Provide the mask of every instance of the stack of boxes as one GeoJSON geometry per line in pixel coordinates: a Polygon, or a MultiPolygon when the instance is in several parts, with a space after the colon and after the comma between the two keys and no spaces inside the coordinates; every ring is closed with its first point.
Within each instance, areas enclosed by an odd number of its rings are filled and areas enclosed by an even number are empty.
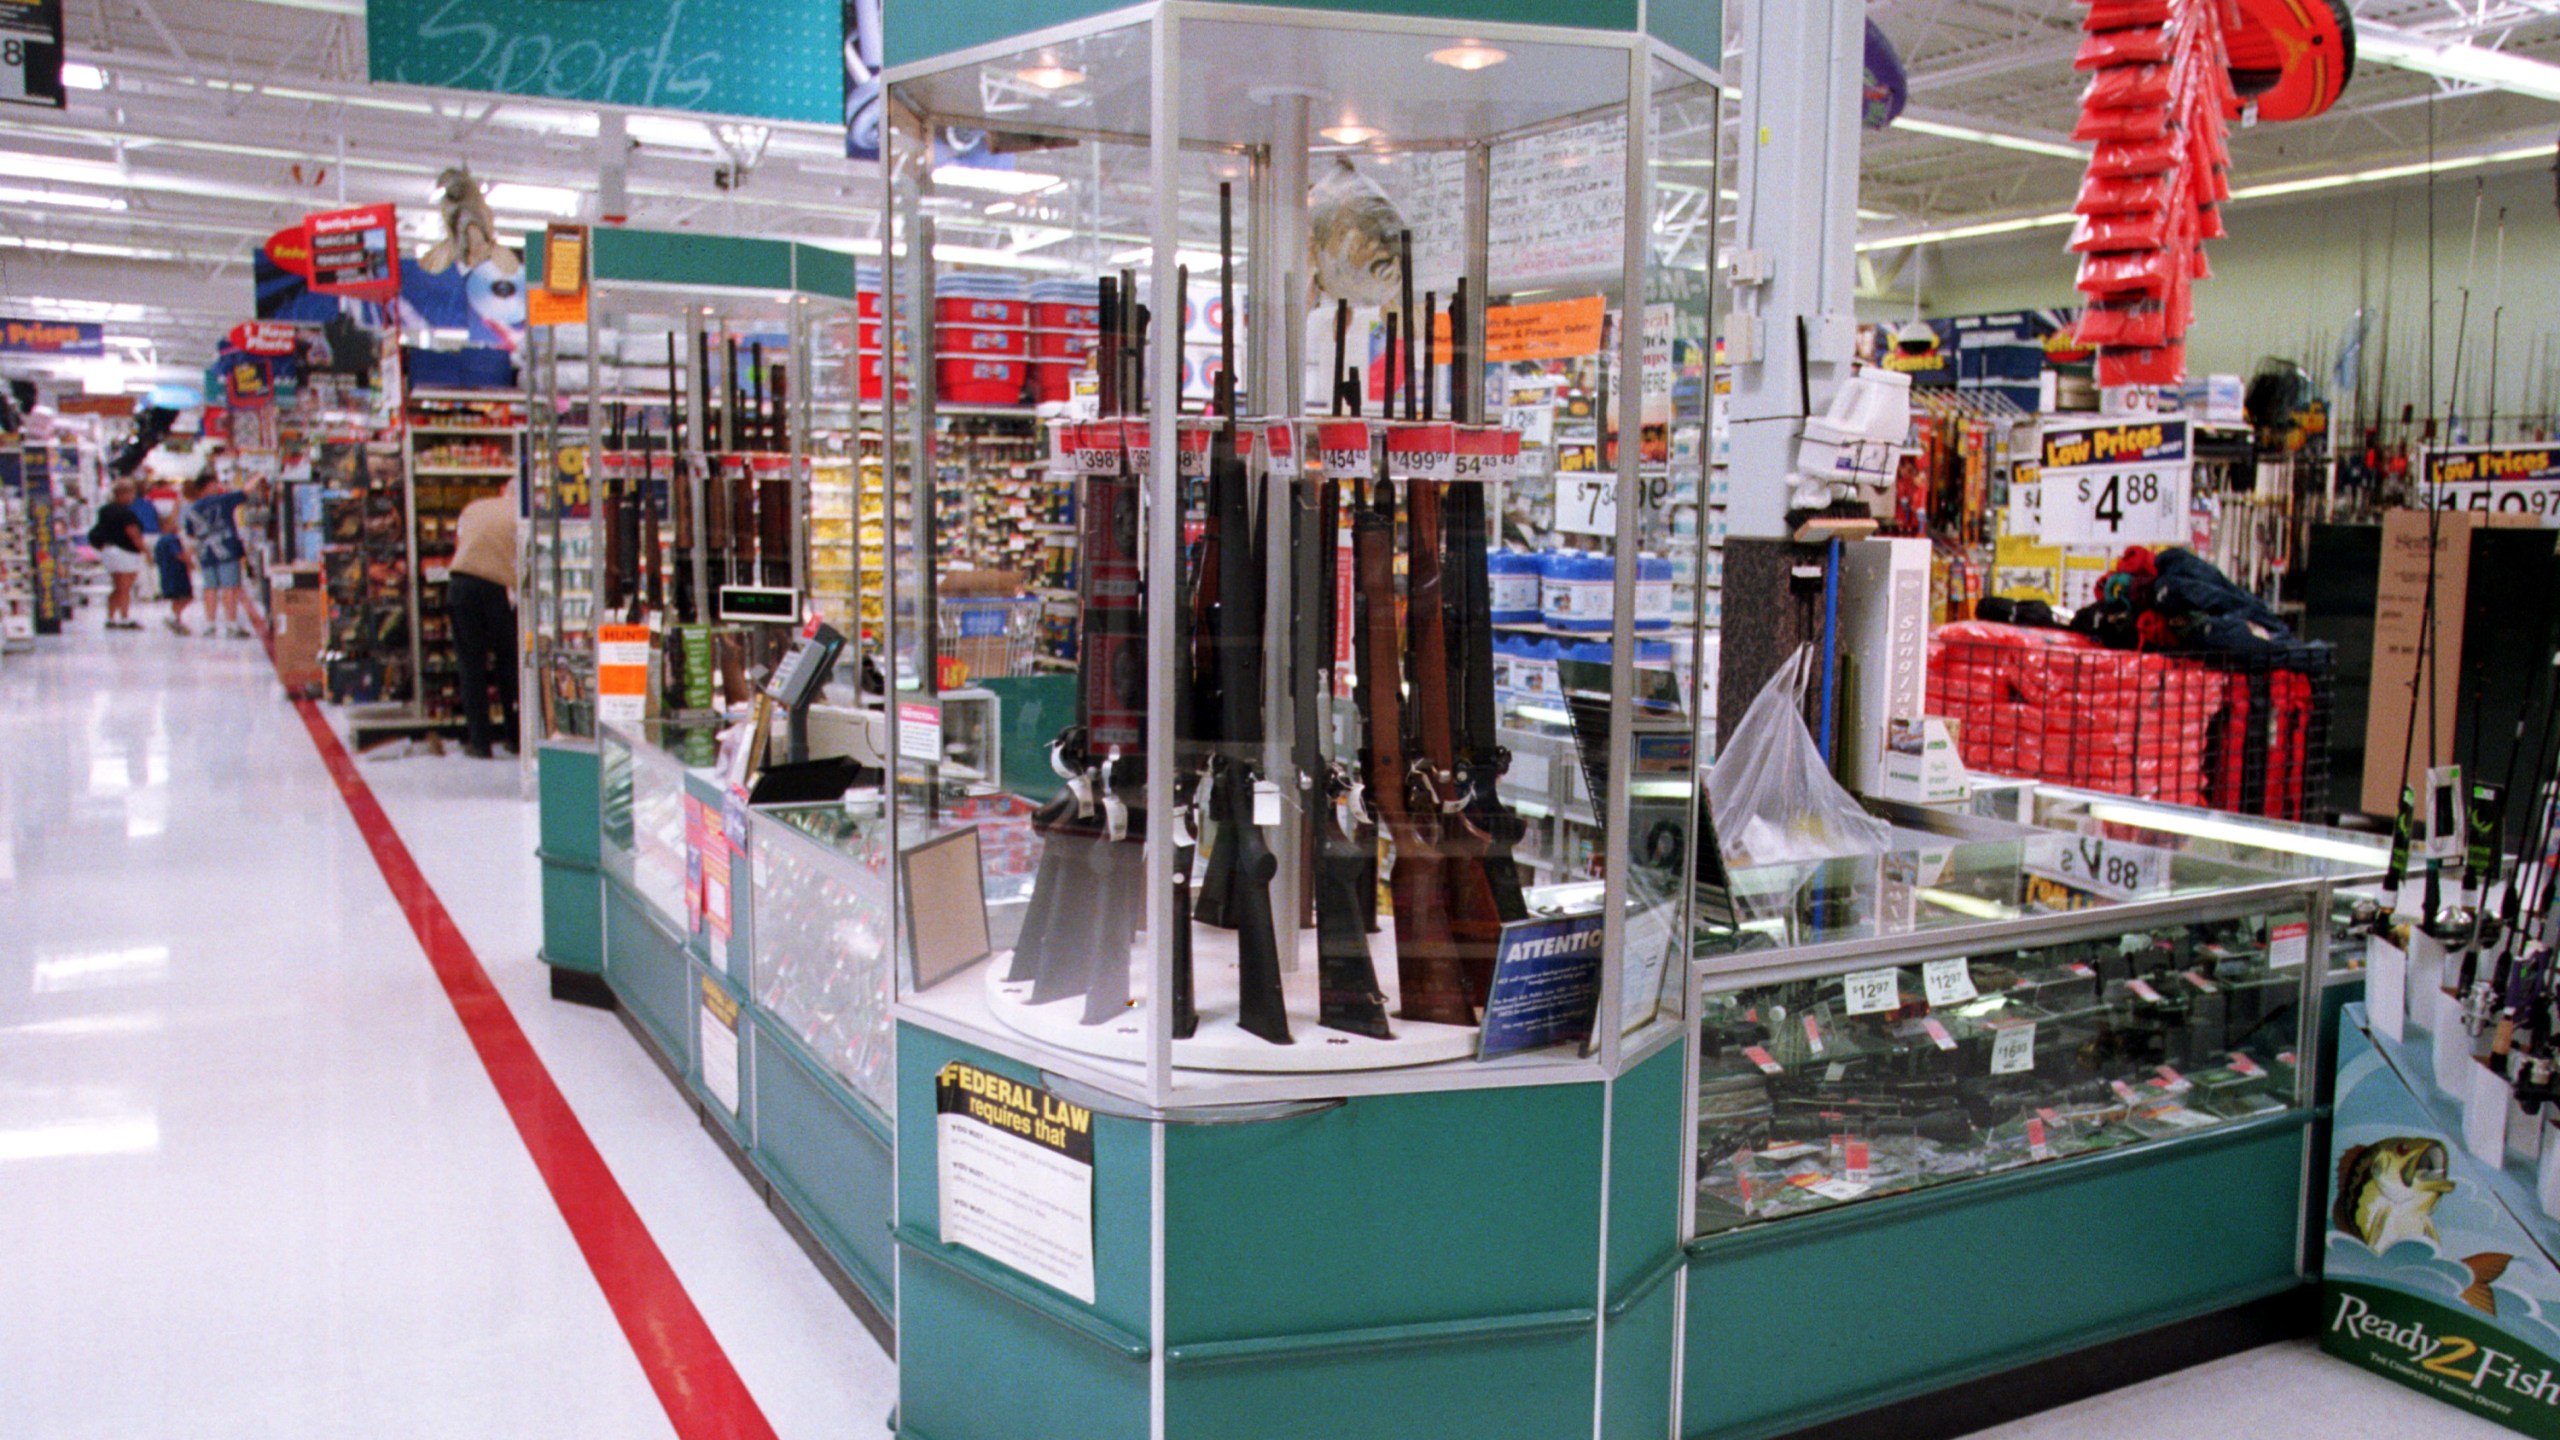
{"type": "Polygon", "coordinates": [[[1031,382],[1035,403],[1063,403],[1071,398],[1073,376],[1087,365],[1098,344],[1100,325],[1099,287],[1095,281],[1052,278],[1033,282],[1029,288],[1031,382]]]}
{"type": "Polygon", "coordinates": [[[2079,217],[2068,249],[2081,257],[2076,287],[2089,299],[2077,338],[2098,348],[2100,386],[2176,384],[2184,377],[2184,336],[2193,320],[2192,283],[2210,276],[2203,245],[2225,233],[2218,207],[2229,195],[2226,115],[2236,106],[2223,36],[2238,23],[2236,0],[2087,0],[2083,40],[2074,65],[2091,75],[2074,139],[2095,143],[2090,168],[2074,208],[2079,217]]]}
{"type": "Polygon", "coordinates": [[[938,275],[935,286],[937,391],[942,402],[963,405],[1011,406],[1023,403],[1029,379],[1031,344],[1028,303],[1021,280],[977,273],[957,272],[938,275]]]}
{"type": "Polygon", "coordinates": [[[2231,755],[2234,683],[2245,706],[2245,684],[2194,661],[2160,654],[2110,650],[2074,632],[1960,621],[1939,630],[1929,642],[1926,714],[1956,719],[1960,754],[1970,770],[2191,805],[2214,803],[2218,766],[2231,755]]]}

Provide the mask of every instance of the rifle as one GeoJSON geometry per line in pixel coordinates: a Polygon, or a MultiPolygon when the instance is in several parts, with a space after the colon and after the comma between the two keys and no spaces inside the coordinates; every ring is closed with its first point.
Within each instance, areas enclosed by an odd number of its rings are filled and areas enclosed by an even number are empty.
{"type": "MultiPolygon", "coordinates": [[[[1051,764],[1066,786],[1031,818],[1045,844],[1006,982],[1031,981],[1030,1003],[1037,1005],[1080,994],[1085,997],[1082,1023],[1100,1024],[1125,1010],[1129,999],[1129,954],[1141,917],[1144,888],[1143,820],[1125,794],[1143,783],[1145,717],[1144,618],[1138,545],[1139,486],[1122,443],[1113,473],[1088,477],[1079,513],[1082,535],[1079,570],[1081,658],[1077,719],[1051,745],[1051,764]]],[[[1106,410],[1115,412],[1129,392],[1121,388],[1130,314],[1111,278],[1101,281],[1104,316],[1100,364],[1106,410]]],[[[1176,926],[1177,957],[1188,925],[1176,926]]]]}
{"type": "MultiPolygon", "coordinates": [[[[1526,832],[1526,823],[1499,798],[1498,783],[1510,766],[1510,754],[1500,742],[1493,684],[1489,563],[1489,511],[1482,485],[1461,482],[1452,487],[1448,502],[1448,567],[1456,576],[1450,615],[1451,692],[1458,697],[1452,771],[1468,830],[1484,837],[1474,864],[1463,868],[1452,900],[1453,928],[1466,955],[1471,990],[1480,1005],[1489,995],[1502,925],[1529,917],[1514,851],[1526,832]]],[[[1450,410],[1453,421],[1465,423],[1468,388],[1465,353],[1465,280],[1450,304],[1453,345],[1450,410]]]]}
{"type": "MultiPolygon", "coordinates": [[[[1233,371],[1233,327],[1224,326],[1217,403],[1224,422],[1213,435],[1208,494],[1208,534],[1216,569],[1214,584],[1202,582],[1216,604],[1211,636],[1211,683],[1216,691],[1215,741],[1209,765],[1210,802],[1207,808],[1219,829],[1194,917],[1237,931],[1241,1028],[1274,1044],[1292,1044],[1268,890],[1278,863],[1254,814],[1258,777],[1253,757],[1265,739],[1261,674],[1263,635],[1261,537],[1255,529],[1252,480],[1238,448],[1238,410],[1233,371]]],[[[1232,187],[1221,184],[1221,308],[1232,315],[1232,187]]]]}
{"type": "Polygon", "coordinates": [[[1449,926],[1444,878],[1434,846],[1438,815],[1415,809],[1408,788],[1398,662],[1404,644],[1398,631],[1393,558],[1395,515],[1394,484],[1382,470],[1372,486],[1371,501],[1353,510],[1353,540],[1358,618],[1356,665],[1366,730],[1363,760],[1370,800],[1395,849],[1389,882],[1393,903],[1402,1019],[1470,1026],[1475,1020],[1449,926]]]}
{"type": "MultiPolygon", "coordinates": [[[[1311,895],[1318,934],[1320,1025],[1379,1039],[1393,1039],[1367,938],[1369,925],[1364,895],[1374,896],[1374,842],[1364,847],[1344,830],[1335,806],[1352,788],[1342,768],[1324,755],[1324,717],[1331,704],[1333,651],[1338,623],[1333,579],[1340,498],[1340,481],[1329,476],[1314,487],[1299,487],[1293,539],[1296,657],[1294,681],[1296,766],[1314,855],[1311,895]]],[[[1337,326],[1336,376],[1343,366],[1337,326]]],[[[1335,404],[1342,402],[1337,379],[1335,404]]]]}
{"type": "Polygon", "coordinates": [[[1443,483],[1407,480],[1408,607],[1415,735],[1420,753],[1407,780],[1412,807],[1436,815],[1434,849],[1439,859],[1440,903],[1449,909],[1450,959],[1464,974],[1468,1001],[1480,1005],[1490,989],[1499,920],[1492,916],[1480,862],[1491,841],[1467,816],[1456,775],[1456,757],[1450,698],[1452,671],[1444,590],[1442,501],[1443,483]]]}
{"type": "Polygon", "coordinates": [[[629,559],[623,535],[623,488],[618,461],[624,450],[624,408],[619,401],[608,407],[609,428],[605,443],[597,457],[599,512],[603,518],[603,613],[610,615],[620,610],[629,575],[629,559]]]}
{"type": "MultiPolygon", "coordinates": [[[[760,484],[759,507],[766,584],[783,585],[790,582],[791,554],[792,480],[787,471],[782,479],[765,481],[760,484]]],[[[769,448],[787,453],[789,446],[786,406],[787,370],[778,363],[764,372],[771,411],[766,426],[769,448]]]]}
{"type": "Polygon", "coordinates": [[[753,583],[758,574],[757,551],[756,479],[750,447],[754,436],[745,416],[745,378],[739,367],[739,342],[735,334],[726,337],[727,365],[724,375],[725,404],[723,414],[727,450],[736,463],[737,475],[727,488],[728,532],[727,572],[730,583],[753,583]]]}

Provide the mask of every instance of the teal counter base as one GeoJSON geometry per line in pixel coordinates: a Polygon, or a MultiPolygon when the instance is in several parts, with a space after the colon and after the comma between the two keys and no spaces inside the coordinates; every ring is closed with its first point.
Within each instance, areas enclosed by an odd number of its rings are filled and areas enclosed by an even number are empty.
{"type": "Polygon", "coordinates": [[[703,987],[714,986],[743,1001],[724,971],[711,968],[630,890],[608,877],[603,880],[603,983],[614,1009],[763,1200],[883,1348],[896,1355],[894,1248],[890,1236],[893,1196],[893,1127],[750,1005],[739,1006],[739,1111],[732,1113],[701,1074],[699,1036],[703,987]]]}
{"type": "Polygon", "coordinates": [[[2303,1193],[2307,1112],[2287,1112],[2165,1146],[2099,1154],[1707,1238],[1690,1246],[1683,1435],[1693,1440],[1765,1440],[1909,1402],[1998,1374],[2300,1291],[2299,1210],[2303,1193]]]}
{"type": "MultiPolygon", "coordinates": [[[[598,758],[593,746],[543,744],[536,753],[540,832],[539,850],[543,912],[543,940],[540,959],[559,973],[596,976],[603,972],[603,900],[599,859],[599,821],[598,758]]],[[[593,1001],[591,988],[554,984],[554,998],[593,1001]]]]}

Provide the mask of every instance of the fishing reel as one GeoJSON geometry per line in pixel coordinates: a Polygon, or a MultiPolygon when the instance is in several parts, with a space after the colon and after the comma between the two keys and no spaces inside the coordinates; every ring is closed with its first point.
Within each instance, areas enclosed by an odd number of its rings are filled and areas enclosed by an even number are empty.
{"type": "Polygon", "coordinates": [[[2425,920],[2425,932],[2450,948],[2468,944],[2479,919],[2477,908],[2458,903],[2441,908],[2425,920]]]}
{"type": "Polygon", "coordinates": [[[2548,1050],[2538,1048],[2531,1053],[2518,1056],[2512,1072],[2514,1101],[2529,1117],[2538,1115],[2544,1106],[2560,1100],[2560,1064],[2548,1050]]]}

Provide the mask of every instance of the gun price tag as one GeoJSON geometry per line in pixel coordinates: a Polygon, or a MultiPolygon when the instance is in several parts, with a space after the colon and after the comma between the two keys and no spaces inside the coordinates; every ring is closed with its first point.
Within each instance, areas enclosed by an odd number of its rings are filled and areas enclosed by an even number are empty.
{"type": "Polygon", "coordinates": [[[2230,1056],[2229,1067],[2232,1071],[2245,1077],[2255,1078],[2264,1074],[2264,1070],[2253,1058],[2242,1052],[2233,1052],[2230,1056]]]}
{"type": "Polygon", "coordinates": [[[1068,440],[1071,467],[1078,475],[1115,475],[1123,461],[1120,428],[1117,424],[1094,423],[1071,426],[1068,440]]]}
{"type": "Polygon", "coordinates": [[[2039,1116],[2030,1118],[2027,1122],[2027,1137],[2032,1158],[2039,1160],[2050,1158],[2050,1151],[2047,1137],[2046,1120],[2039,1116]]]}
{"type": "Polygon", "coordinates": [[[2037,507],[2038,537],[2048,545],[2180,544],[2188,540],[2193,463],[2185,419],[2157,419],[2115,424],[2047,426],[2042,439],[2042,469],[2037,507]]]}
{"type": "Polygon", "coordinates": [[[1783,1074],[1783,1068],[1764,1047],[1755,1045],[1744,1048],[1743,1055],[1766,1074],[1783,1074]]]}
{"type": "Polygon", "coordinates": [[[1316,427],[1316,441],[1325,474],[1336,479],[1361,478],[1369,475],[1372,465],[1372,433],[1365,421],[1325,422],[1316,427]]]}
{"type": "Polygon", "coordinates": [[[1893,968],[1848,973],[1843,979],[1846,1013],[1852,1016],[1891,1012],[1899,1008],[1898,970],[1893,968]]]}
{"type": "Polygon", "coordinates": [[[2094,977],[2096,973],[2095,969],[2084,962],[2072,962],[2065,967],[2073,975],[2084,978],[2094,977]]]}
{"type": "Polygon", "coordinates": [[[2199,970],[2191,969],[2182,973],[2182,978],[2201,993],[2206,995],[2217,994],[2220,987],[2214,982],[2206,978],[2199,970]]]}
{"type": "Polygon", "coordinates": [[[2145,980],[2137,978],[2128,982],[2127,990],[2136,997],[2150,1003],[2162,1003],[2162,998],[2155,988],[2145,980]]]}
{"type": "Polygon", "coordinates": [[[2033,1069],[2036,1023],[2031,1020],[2003,1025],[1996,1031],[1990,1061],[1990,1073],[1994,1076],[2029,1072],[2033,1069]]]}
{"type": "Polygon", "coordinates": [[[2129,1106],[2143,1104],[2141,1095],[2126,1081],[2119,1079],[2108,1082],[2111,1089],[2121,1101],[2129,1106]]]}
{"type": "Polygon", "coordinates": [[[1447,481],[1457,478],[1455,427],[1447,424],[1396,425],[1387,431],[1388,464],[1391,473],[1399,477],[1431,481],[1447,481]]]}
{"type": "Polygon", "coordinates": [[[1927,1017],[1922,1022],[1922,1028],[1936,1046],[1945,1051],[1951,1051],[1956,1048],[1956,1043],[1951,1034],[1941,1022],[1934,1017],[1927,1017]]]}
{"type": "Polygon", "coordinates": [[[1815,1015],[1808,1013],[1802,1017],[1802,1024],[1806,1037],[1810,1054],[1818,1057],[1824,1053],[1824,1045],[1815,1015]]]}
{"type": "Polygon", "coordinates": [[[2278,917],[2269,929],[2268,961],[2270,968],[2295,968],[2306,963],[2309,949],[2310,927],[2308,920],[2300,915],[2278,917]]]}
{"type": "Polygon", "coordinates": [[[2155,1073],[2159,1078],[2158,1083],[2173,1093],[2183,1091],[2189,1088],[2189,1083],[2182,1074],[2171,1065],[2163,1064],[2155,1068],[2155,1073]]]}
{"type": "Polygon", "coordinates": [[[1923,977],[1928,1003],[1934,1008],[1955,1005],[1978,998],[1978,992],[1970,975],[1968,961],[1963,957],[1926,962],[1923,966],[1923,977]]]}

